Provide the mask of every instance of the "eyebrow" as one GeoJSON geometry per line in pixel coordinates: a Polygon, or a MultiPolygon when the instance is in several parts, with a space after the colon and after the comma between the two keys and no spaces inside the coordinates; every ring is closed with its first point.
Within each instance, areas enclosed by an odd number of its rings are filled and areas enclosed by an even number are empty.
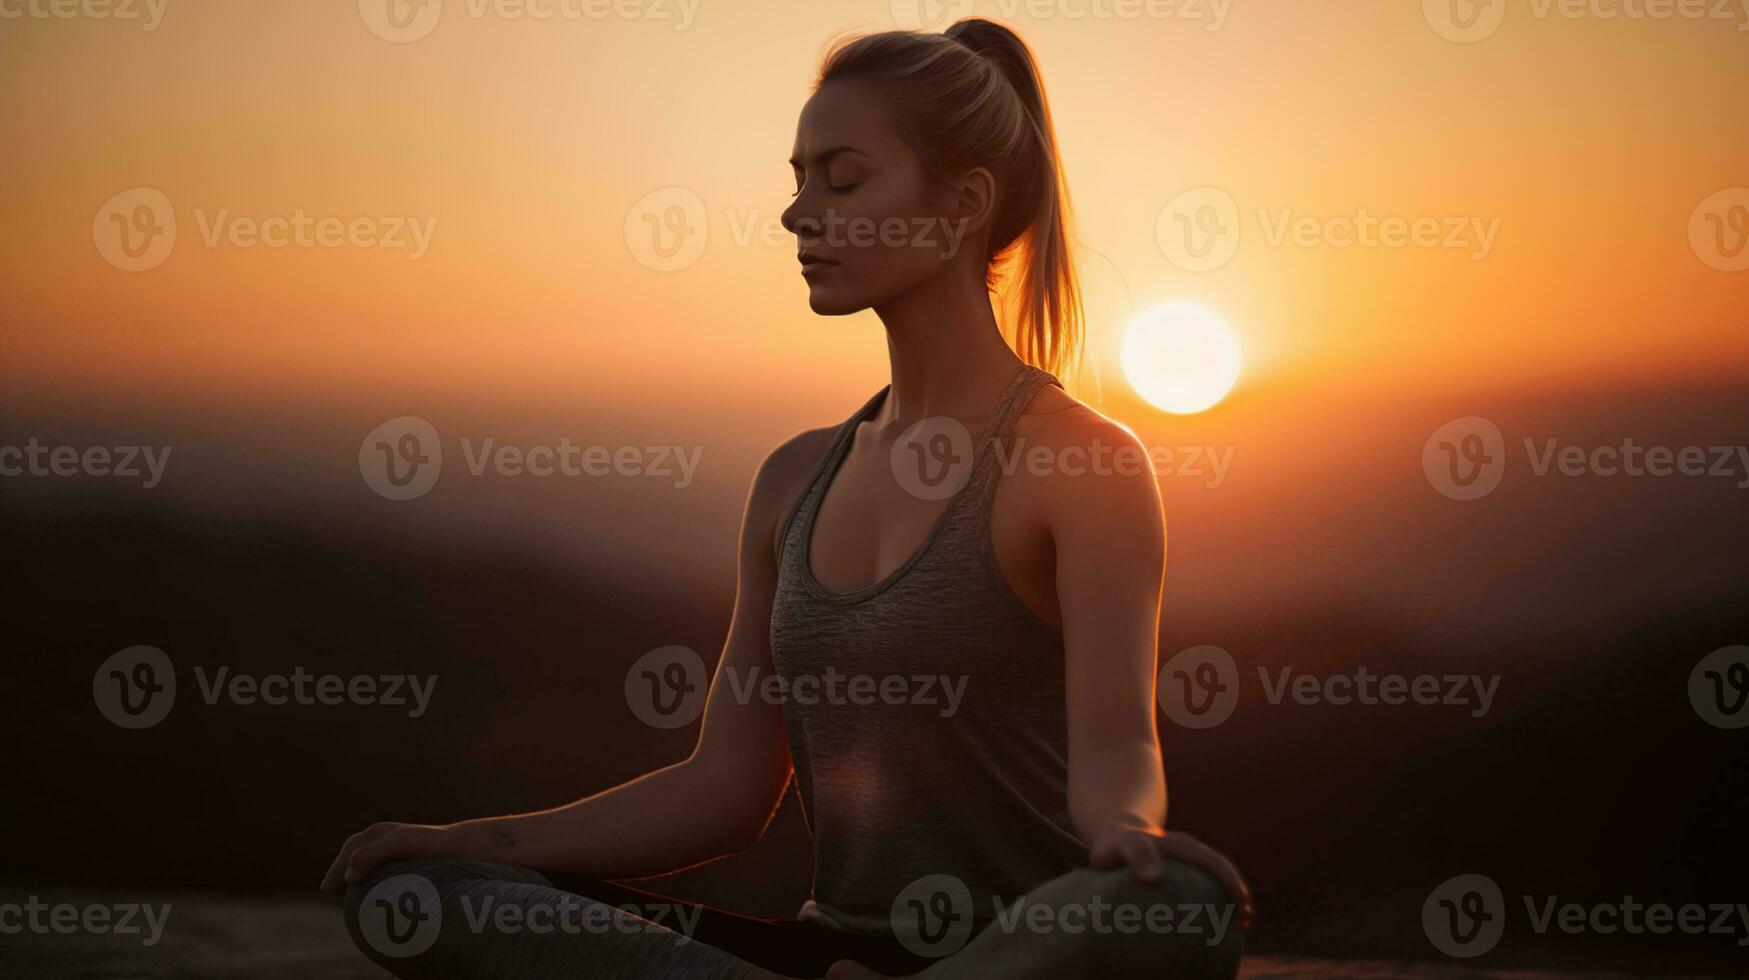
{"type": "MultiPolygon", "coordinates": [[[[829,164],[832,159],[843,153],[849,152],[869,157],[867,153],[853,146],[843,145],[826,150],[816,155],[816,161],[822,164],[829,164]]],[[[788,161],[792,167],[802,167],[802,161],[793,157],[788,161]]]]}

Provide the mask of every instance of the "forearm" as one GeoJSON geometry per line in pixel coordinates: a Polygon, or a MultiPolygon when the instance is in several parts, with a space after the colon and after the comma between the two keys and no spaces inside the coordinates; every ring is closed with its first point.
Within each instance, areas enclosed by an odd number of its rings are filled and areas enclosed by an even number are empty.
{"type": "Polygon", "coordinates": [[[776,802],[753,800],[746,787],[736,790],[689,761],[670,766],[574,803],[549,810],[465,821],[442,828],[432,845],[447,855],[607,879],[645,877],[679,870],[744,848],[757,838],[776,802]]]}

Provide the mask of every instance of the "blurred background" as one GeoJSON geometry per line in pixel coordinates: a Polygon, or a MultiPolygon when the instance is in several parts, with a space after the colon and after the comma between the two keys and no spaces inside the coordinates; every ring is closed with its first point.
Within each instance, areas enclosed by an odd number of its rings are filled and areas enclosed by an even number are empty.
{"type": "MultiPolygon", "coordinates": [[[[685,644],[714,664],[728,620],[742,496],[763,454],[803,428],[839,423],[887,380],[884,337],[874,316],[814,317],[778,216],[795,187],[786,158],[818,58],[835,35],[987,17],[1012,25],[1035,49],[1050,94],[1084,250],[1090,345],[1073,393],[1190,465],[1160,475],[1171,538],[1160,657],[1206,643],[1231,652],[1244,688],[1230,719],[1195,730],[1161,717],[1174,824],[1233,854],[1260,903],[1252,949],[1267,956],[1438,963],[1422,904],[1454,875],[1487,874],[1508,897],[1505,937],[1469,968],[1739,970],[1749,935],[1538,934],[1520,896],[1586,903],[1747,901],[1745,733],[1690,700],[1698,664],[1714,650],[1749,642],[1749,433],[1749,124],[1749,10],[1493,0],[888,2],[472,0],[107,4],[0,1],[0,365],[0,524],[5,580],[0,894],[56,888],[102,900],[165,891],[309,897],[343,837],[378,819],[433,822],[560,804],[685,756],[697,730],[647,728],[624,697],[625,670],[651,648],[685,644]],[[1170,300],[1196,302],[1228,323],[1244,354],[1238,384],[1206,412],[1172,415],[1139,398],[1119,343],[1137,314],[1170,300]],[[246,674],[435,675],[434,697],[419,717],[383,705],[206,704],[195,676],[225,667],[246,674]],[[1271,703],[1256,671],[1335,674],[1497,676],[1492,707],[1271,703]],[[691,473],[541,477],[467,465],[487,439],[497,446],[668,447],[697,462],[691,473]],[[93,674],[114,653],[143,643],[176,665],[175,710],[139,731],[113,724],[93,699],[93,674]],[[383,489],[366,437],[408,416],[428,425],[444,456],[416,496],[383,489]],[[1539,468],[1547,447],[1622,447],[1703,448],[1707,474],[1539,468]],[[1495,488],[1477,496],[1439,474],[1444,426],[1489,433],[1495,488]],[[158,478],[51,465],[55,447],[156,447],[158,478]],[[1368,218],[1436,222],[1438,242],[1356,241],[1368,218]]],[[[758,848],[660,886],[755,913],[789,915],[806,895],[810,845],[792,797],[758,848]]],[[[49,976],[77,950],[69,936],[0,936],[0,955],[49,976]]]]}

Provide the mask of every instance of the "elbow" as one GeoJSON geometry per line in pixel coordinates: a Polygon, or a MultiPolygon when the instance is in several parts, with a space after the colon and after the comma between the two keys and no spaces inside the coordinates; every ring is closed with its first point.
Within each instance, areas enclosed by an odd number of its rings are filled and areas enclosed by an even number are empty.
{"type": "Polygon", "coordinates": [[[716,769],[701,787],[705,798],[713,804],[708,809],[700,808],[698,817],[711,821],[715,832],[712,836],[716,849],[724,855],[746,851],[759,842],[781,803],[788,784],[788,773],[780,780],[764,775],[740,771],[716,769]]]}

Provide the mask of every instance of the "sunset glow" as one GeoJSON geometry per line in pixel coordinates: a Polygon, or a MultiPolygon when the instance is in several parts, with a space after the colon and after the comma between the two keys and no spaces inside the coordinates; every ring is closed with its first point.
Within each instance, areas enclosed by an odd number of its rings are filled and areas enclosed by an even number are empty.
{"type": "Polygon", "coordinates": [[[1195,303],[1174,301],[1146,309],[1131,322],[1122,340],[1120,355],[1126,379],[1141,397],[1156,408],[1179,415],[1205,411],[1221,401],[1237,382],[1241,366],[1241,346],[1231,327],[1215,311],[1195,303]]]}

